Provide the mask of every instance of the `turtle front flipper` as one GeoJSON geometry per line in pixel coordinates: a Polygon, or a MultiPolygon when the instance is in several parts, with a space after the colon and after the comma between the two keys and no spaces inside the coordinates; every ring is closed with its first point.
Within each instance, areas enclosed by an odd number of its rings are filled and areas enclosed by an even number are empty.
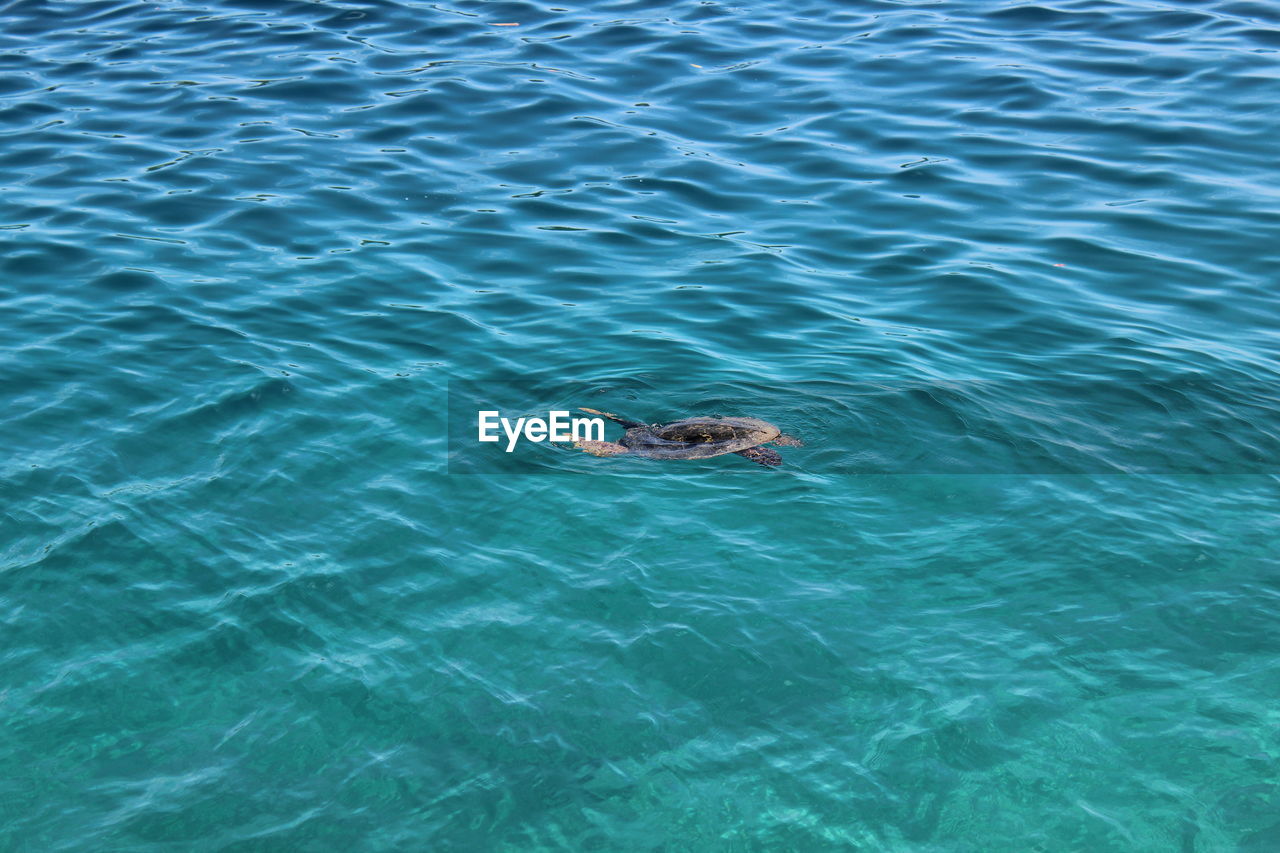
{"type": "Polygon", "coordinates": [[[625,418],[615,414],[584,407],[579,407],[579,410],[588,413],[605,417],[618,423],[628,429],[636,427],[647,426],[644,423],[625,418]]]}
{"type": "Polygon", "coordinates": [[[776,467],[781,465],[783,461],[781,454],[774,449],[761,446],[755,446],[740,451],[736,451],[737,454],[749,459],[765,467],[776,467]]]}
{"type": "Polygon", "coordinates": [[[805,445],[799,438],[786,434],[781,434],[774,439],[772,443],[778,446],[784,446],[797,447],[805,445]]]}
{"type": "Polygon", "coordinates": [[[574,447],[587,453],[601,457],[615,456],[628,453],[629,449],[624,445],[612,442],[593,440],[579,440],[574,442],[574,447]]]}

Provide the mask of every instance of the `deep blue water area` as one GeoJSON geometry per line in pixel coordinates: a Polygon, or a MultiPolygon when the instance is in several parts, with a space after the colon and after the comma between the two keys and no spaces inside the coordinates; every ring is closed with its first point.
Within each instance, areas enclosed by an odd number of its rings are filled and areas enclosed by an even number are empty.
{"type": "Polygon", "coordinates": [[[1279,300],[1280,8],[1257,1],[856,2],[150,2],[17,0],[0,7],[0,850],[24,851],[1082,851],[1272,852],[1280,848],[1279,300]],[[804,439],[770,470],[733,455],[695,460],[600,458],[544,441],[511,452],[471,440],[482,404],[518,417],[587,406],[654,421],[709,414],[761,417],[804,439]]]}

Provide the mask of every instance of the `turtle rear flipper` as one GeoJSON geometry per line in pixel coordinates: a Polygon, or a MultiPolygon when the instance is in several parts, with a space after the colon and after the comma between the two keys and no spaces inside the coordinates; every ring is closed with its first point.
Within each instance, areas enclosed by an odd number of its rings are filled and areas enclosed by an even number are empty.
{"type": "Polygon", "coordinates": [[[783,461],[781,454],[774,449],[761,446],[755,446],[740,451],[736,451],[737,454],[749,459],[765,467],[776,467],[781,465],[783,461]]]}

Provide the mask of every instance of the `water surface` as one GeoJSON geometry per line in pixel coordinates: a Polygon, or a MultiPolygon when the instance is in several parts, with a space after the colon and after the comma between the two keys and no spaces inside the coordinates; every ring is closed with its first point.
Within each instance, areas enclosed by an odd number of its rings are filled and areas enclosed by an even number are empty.
{"type": "Polygon", "coordinates": [[[1270,851],[1280,846],[1275,693],[1280,688],[1275,466],[1280,188],[1274,164],[1280,12],[1256,2],[602,2],[564,8],[531,2],[18,2],[0,7],[0,265],[3,698],[0,846],[17,850],[513,850],[1270,851]],[[806,438],[774,472],[732,456],[678,467],[538,447],[511,472],[457,470],[447,405],[467,383],[524,412],[586,405],[659,419],[706,411],[767,417],[806,438]],[[1194,386],[1207,421],[1185,415],[1174,389],[1194,386]]]}

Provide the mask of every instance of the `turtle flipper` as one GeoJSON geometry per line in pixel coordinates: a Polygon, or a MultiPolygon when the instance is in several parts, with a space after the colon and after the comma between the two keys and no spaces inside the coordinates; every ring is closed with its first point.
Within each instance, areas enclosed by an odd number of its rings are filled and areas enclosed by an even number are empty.
{"type": "Polygon", "coordinates": [[[618,423],[628,429],[636,427],[647,426],[644,423],[627,419],[615,414],[584,407],[580,407],[580,411],[605,417],[618,423]]]}
{"type": "Polygon", "coordinates": [[[783,461],[782,456],[774,449],[761,446],[755,446],[740,451],[736,451],[737,454],[749,459],[765,467],[776,467],[781,465],[783,461]]]}
{"type": "Polygon", "coordinates": [[[802,446],[805,444],[799,438],[786,434],[781,434],[771,442],[778,446],[786,446],[795,447],[802,446]]]}
{"type": "Polygon", "coordinates": [[[614,456],[628,453],[629,449],[624,445],[612,442],[592,440],[579,440],[574,442],[574,447],[590,454],[602,457],[614,456]]]}

